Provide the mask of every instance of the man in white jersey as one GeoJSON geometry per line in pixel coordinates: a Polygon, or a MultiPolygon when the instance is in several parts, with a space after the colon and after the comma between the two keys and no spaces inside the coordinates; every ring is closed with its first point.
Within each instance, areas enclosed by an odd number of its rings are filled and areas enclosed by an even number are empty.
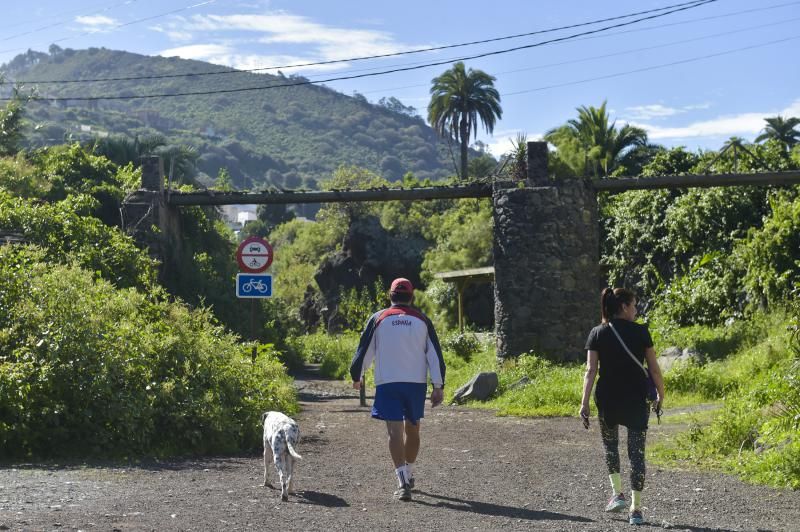
{"type": "Polygon", "coordinates": [[[411,501],[411,490],[414,486],[413,468],[420,446],[419,432],[421,419],[424,415],[424,409],[429,372],[433,388],[430,397],[432,408],[442,403],[445,372],[445,365],[437,335],[431,322],[422,312],[410,306],[413,301],[413,285],[408,279],[398,278],[392,282],[390,290],[391,306],[372,315],[366,324],[350,368],[354,388],[359,389],[362,376],[374,361],[375,365],[374,378],[377,387],[371,417],[386,421],[389,438],[389,450],[394,464],[399,488],[394,494],[401,501],[411,501]]]}

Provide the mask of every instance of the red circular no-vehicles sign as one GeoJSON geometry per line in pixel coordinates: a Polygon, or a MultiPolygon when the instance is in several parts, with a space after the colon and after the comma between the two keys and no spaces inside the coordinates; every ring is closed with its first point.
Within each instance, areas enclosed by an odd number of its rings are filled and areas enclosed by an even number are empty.
{"type": "Polygon", "coordinates": [[[270,244],[262,238],[258,237],[249,237],[240,244],[236,252],[236,258],[241,270],[248,273],[259,273],[264,271],[271,265],[273,258],[273,250],[270,244]]]}

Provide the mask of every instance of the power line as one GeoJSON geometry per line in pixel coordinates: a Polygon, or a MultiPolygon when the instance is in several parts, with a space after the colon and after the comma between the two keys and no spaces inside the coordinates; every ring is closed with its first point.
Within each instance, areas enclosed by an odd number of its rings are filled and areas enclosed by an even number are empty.
{"type": "MultiPolygon", "coordinates": [[[[795,17],[774,22],[753,26],[707,35],[650,46],[631,49],[599,55],[585,57],[509,70],[498,72],[494,75],[500,75],[555,67],[584,62],[610,58],[635,53],[663,48],[740,33],[776,26],[792,22],[800,21],[800,17],[795,17]]],[[[377,89],[363,92],[363,94],[367,94],[430,86],[427,84],[416,84],[406,86],[377,89]]]]}
{"type": "MultiPolygon", "coordinates": [[[[211,4],[216,2],[216,0],[206,0],[201,2],[169,11],[118,24],[110,27],[109,31],[118,29],[143,22],[175,14],[206,5],[211,4]]],[[[53,41],[51,44],[61,42],[83,36],[92,34],[92,31],[88,31],[79,34],[61,38],[53,41]]],[[[28,49],[26,48],[16,48],[14,49],[0,50],[0,53],[8,53],[28,49]]]]}
{"type": "MultiPolygon", "coordinates": [[[[0,42],[11,40],[20,37],[28,35],[65,24],[70,21],[62,21],[64,20],[43,26],[2,38],[0,38],[0,42]]],[[[88,13],[88,15],[94,15],[106,12],[123,5],[135,3],[140,0],[125,0],[100,10],[88,13]]],[[[85,10],[82,9],[63,13],[65,14],[70,13],[79,13],[85,10]]],[[[10,27],[16,27],[14,26],[7,26],[10,27]]]]}
{"type": "MultiPolygon", "coordinates": [[[[0,29],[4,30],[8,28],[15,28],[27,24],[60,17],[64,15],[69,15],[83,12],[90,9],[107,5],[107,3],[99,5],[70,10],[52,14],[48,16],[38,17],[32,19],[20,21],[8,25],[0,26],[0,29]]],[[[134,2],[139,0],[130,0],[134,2]]]]}
{"type": "MultiPolygon", "coordinates": [[[[232,93],[307,85],[375,76],[439,66],[452,63],[454,60],[446,60],[414,66],[398,68],[377,72],[336,77],[313,81],[308,80],[262,86],[177,93],[122,96],[41,97],[33,97],[32,99],[43,101],[62,101],[66,100],[77,101],[148,99],[166,97],[190,96],[232,93]]],[[[570,35],[506,49],[491,51],[455,59],[457,61],[463,61],[508,53],[525,49],[529,49],[597,33],[620,27],[628,26],[646,20],[658,18],[713,2],[718,0],[703,0],[703,2],[681,7],[662,13],[651,15],[637,19],[570,35]]],[[[1,100],[7,100],[10,98],[2,98],[1,100]]]]}
{"type": "Polygon", "coordinates": [[[547,90],[557,88],[613,78],[617,77],[675,66],[731,54],[738,52],[754,49],[799,39],[800,35],[794,36],[724,51],[675,61],[646,67],[589,78],[539,87],[535,88],[501,94],[503,97],[547,90]]]}
{"type": "MultiPolygon", "coordinates": [[[[684,25],[692,23],[731,17],[739,15],[776,9],[789,6],[800,4],[800,1],[791,1],[784,3],[761,7],[702,17],[681,21],[661,24],[657,26],[648,26],[641,28],[634,28],[616,32],[610,35],[621,35],[646,31],[653,29],[658,29],[684,25]]],[[[604,36],[598,36],[596,37],[591,36],[575,40],[579,41],[595,39],[606,37],[604,36]]]]}
{"type": "MultiPolygon", "coordinates": [[[[71,80],[20,80],[16,83],[47,84],[61,84],[120,81],[163,79],[183,77],[194,77],[243,73],[249,73],[262,71],[327,65],[393,57],[430,52],[520,38],[592,25],[678,8],[689,9],[714,2],[719,0],[693,0],[688,2],[681,3],[650,10],[642,11],[579,23],[529,32],[460,43],[382,54],[342,59],[296,64],[272,66],[249,69],[232,69],[195,73],[168,74],[143,76],[133,76],[71,80]]],[[[673,13],[684,9],[676,9],[673,13]]]]}

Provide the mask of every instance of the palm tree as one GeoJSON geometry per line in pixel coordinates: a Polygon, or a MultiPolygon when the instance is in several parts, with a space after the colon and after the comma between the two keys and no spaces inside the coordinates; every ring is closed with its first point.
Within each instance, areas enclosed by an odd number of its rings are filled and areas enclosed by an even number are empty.
{"type": "Polygon", "coordinates": [[[164,160],[165,171],[173,173],[172,177],[174,182],[178,183],[198,185],[195,179],[197,172],[196,164],[199,157],[197,150],[191,146],[168,144],[164,136],[154,134],[150,135],[137,135],[132,138],[123,135],[113,136],[94,140],[93,153],[104,156],[121,167],[131,162],[138,167],[141,163],[141,158],[148,155],[158,155],[164,160]]]}
{"type": "Polygon", "coordinates": [[[477,135],[478,121],[482,122],[487,132],[492,132],[497,119],[501,118],[500,96],[494,85],[495,78],[480,70],[470,69],[466,70],[463,62],[457,62],[451,68],[432,80],[432,86],[430,90],[431,98],[428,108],[428,119],[432,127],[443,137],[453,138],[460,143],[460,167],[462,180],[467,178],[467,161],[470,136],[477,135]]]}
{"type": "MultiPolygon", "coordinates": [[[[606,109],[607,102],[605,100],[599,108],[583,106],[577,108],[578,118],[569,120],[566,124],[547,132],[545,139],[556,146],[560,150],[581,150],[584,167],[575,169],[578,175],[608,176],[621,162],[631,149],[647,145],[647,133],[641,128],[627,124],[618,129],[615,122],[609,123],[609,116],[606,109]]],[[[564,160],[571,159],[565,155],[564,160]]]]}
{"type": "Polygon", "coordinates": [[[763,133],[756,138],[754,142],[761,142],[772,139],[781,143],[786,151],[794,147],[800,140],[800,132],[795,129],[800,123],[800,118],[793,117],[787,118],[780,116],[774,116],[776,117],[764,118],[768,125],[763,129],[763,133]]]}

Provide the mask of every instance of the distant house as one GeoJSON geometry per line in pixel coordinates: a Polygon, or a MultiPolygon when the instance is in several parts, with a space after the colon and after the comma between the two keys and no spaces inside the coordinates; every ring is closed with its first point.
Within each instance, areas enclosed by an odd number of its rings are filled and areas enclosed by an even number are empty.
{"type": "Polygon", "coordinates": [[[238,223],[243,227],[247,222],[256,220],[256,213],[248,211],[243,211],[238,213],[237,218],[238,223]]]}
{"type": "Polygon", "coordinates": [[[241,230],[247,222],[257,220],[256,209],[256,205],[227,205],[222,207],[222,211],[223,219],[229,228],[235,231],[241,230]]]}

